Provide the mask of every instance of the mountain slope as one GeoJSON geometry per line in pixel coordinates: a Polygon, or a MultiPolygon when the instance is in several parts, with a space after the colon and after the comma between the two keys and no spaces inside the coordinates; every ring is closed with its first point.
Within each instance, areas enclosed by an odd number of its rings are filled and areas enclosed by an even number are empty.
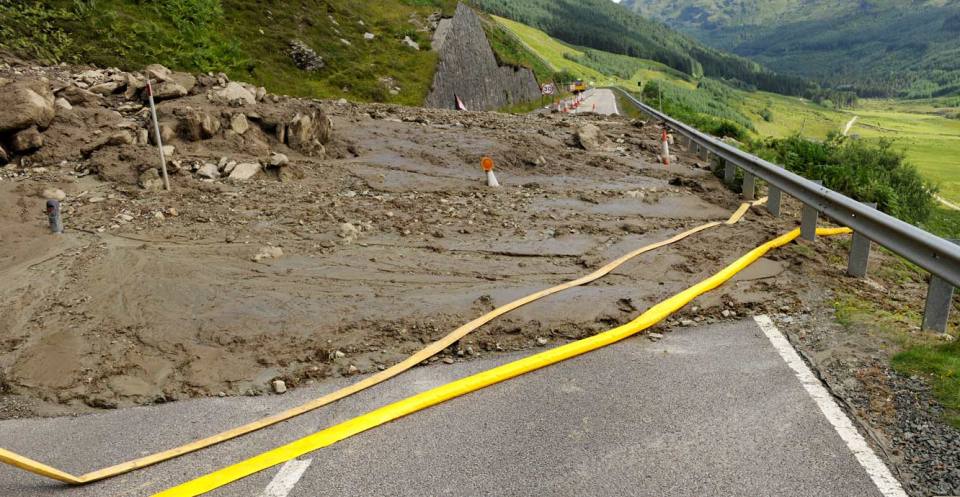
{"type": "Polygon", "coordinates": [[[646,19],[608,0],[472,0],[474,4],[486,11],[542,30],[554,37],[571,44],[657,61],[697,78],[703,75],[737,81],[772,91],[799,95],[808,85],[798,78],[784,77],[773,72],[752,61],[708,47],[657,22],[646,19]]]}
{"type": "Polygon", "coordinates": [[[623,0],[624,6],[644,15],[660,20],[710,45],[748,57],[783,73],[812,78],[834,86],[850,86],[864,96],[894,96],[925,97],[960,94],[960,2],[953,0],[863,0],[856,2],[833,0],[812,0],[801,2],[777,0],[623,0]]]}

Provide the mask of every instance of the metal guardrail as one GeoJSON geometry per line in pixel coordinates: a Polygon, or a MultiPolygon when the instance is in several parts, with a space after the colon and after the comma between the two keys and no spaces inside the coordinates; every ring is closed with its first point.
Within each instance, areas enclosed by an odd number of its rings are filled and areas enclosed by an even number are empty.
{"type": "MultiPolygon", "coordinates": [[[[799,200],[805,205],[845,226],[921,267],[954,287],[960,287],[960,246],[829,189],[778,166],[737,148],[672,118],[645,104],[623,89],[614,87],[645,113],[662,122],[676,133],[723,160],[743,169],[748,174],[766,181],[772,190],[785,193],[799,200]]],[[[749,178],[751,186],[754,178],[749,178]]]]}

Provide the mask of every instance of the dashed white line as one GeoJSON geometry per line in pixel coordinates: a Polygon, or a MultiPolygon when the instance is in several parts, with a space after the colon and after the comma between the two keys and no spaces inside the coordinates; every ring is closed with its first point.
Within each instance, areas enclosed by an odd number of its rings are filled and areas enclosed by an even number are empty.
{"type": "Polygon", "coordinates": [[[813,373],[788,341],[776,327],[767,315],[758,315],[755,320],[782,358],[794,372],[808,393],[816,403],[870,477],[881,493],[886,497],[908,497],[900,483],[892,474],[887,466],[879,459],[836,402],[832,396],[813,373]]]}
{"type": "Polygon", "coordinates": [[[312,462],[312,459],[302,460],[293,459],[285,463],[277,474],[268,485],[260,497],[286,497],[291,492],[312,462]]]}

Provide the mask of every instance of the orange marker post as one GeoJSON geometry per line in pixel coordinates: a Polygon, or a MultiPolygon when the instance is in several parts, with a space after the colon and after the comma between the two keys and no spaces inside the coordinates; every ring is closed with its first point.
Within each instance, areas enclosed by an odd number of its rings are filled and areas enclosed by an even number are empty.
{"type": "Polygon", "coordinates": [[[487,183],[489,187],[501,187],[493,171],[494,167],[494,163],[492,158],[486,156],[481,159],[481,165],[483,169],[486,173],[487,179],[487,183]]]}

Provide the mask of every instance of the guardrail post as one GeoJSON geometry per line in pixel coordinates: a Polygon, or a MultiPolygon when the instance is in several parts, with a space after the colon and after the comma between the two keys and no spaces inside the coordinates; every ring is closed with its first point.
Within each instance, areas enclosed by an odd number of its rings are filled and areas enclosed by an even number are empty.
{"type": "MultiPolygon", "coordinates": [[[[819,214],[818,210],[814,207],[805,203],[802,208],[801,221],[801,237],[806,240],[812,241],[816,240],[816,231],[819,214]]],[[[822,181],[820,180],[812,181],[818,185],[822,185],[822,181]]]]}
{"type": "MultiPolygon", "coordinates": [[[[931,274],[923,319],[922,328],[925,331],[933,331],[939,333],[946,333],[947,329],[948,321],[953,299],[954,289],[953,285],[938,276],[931,274]]],[[[950,240],[956,244],[960,244],[960,240],[950,240]]]]}
{"type": "MultiPolygon", "coordinates": [[[[859,232],[854,232],[848,260],[848,274],[857,278],[864,278],[867,274],[868,263],[871,246],[871,240],[859,232]]],[[[876,203],[865,203],[868,207],[875,209],[877,205],[876,203]]]]}
{"type": "Polygon", "coordinates": [[[781,213],[781,207],[782,193],[780,189],[772,185],[768,185],[768,194],[767,207],[769,212],[776,217],[780,217],[781,213]]]}
{"type": "Polygon", "coordinates": [[[735,181],[736,175],[737,165],[732,161],[724,159],[720,159],[723,161],[724,169],[724,180],[728,185],[732,185],[735,181]]]}
{"type": "Polygon", "coordinates": [[[744,174],[744,178],[742,190],[742,195],[744,200],[755,200],[756,184],[756,177],[752,173],[745,171],[744,174]]]}
{"type": "Polygon", "coordinates": [[[701,159],[705,161],[709,159],[709,151],[706,147],[699,144],[698,145],[698,154],[701,159]]]}

